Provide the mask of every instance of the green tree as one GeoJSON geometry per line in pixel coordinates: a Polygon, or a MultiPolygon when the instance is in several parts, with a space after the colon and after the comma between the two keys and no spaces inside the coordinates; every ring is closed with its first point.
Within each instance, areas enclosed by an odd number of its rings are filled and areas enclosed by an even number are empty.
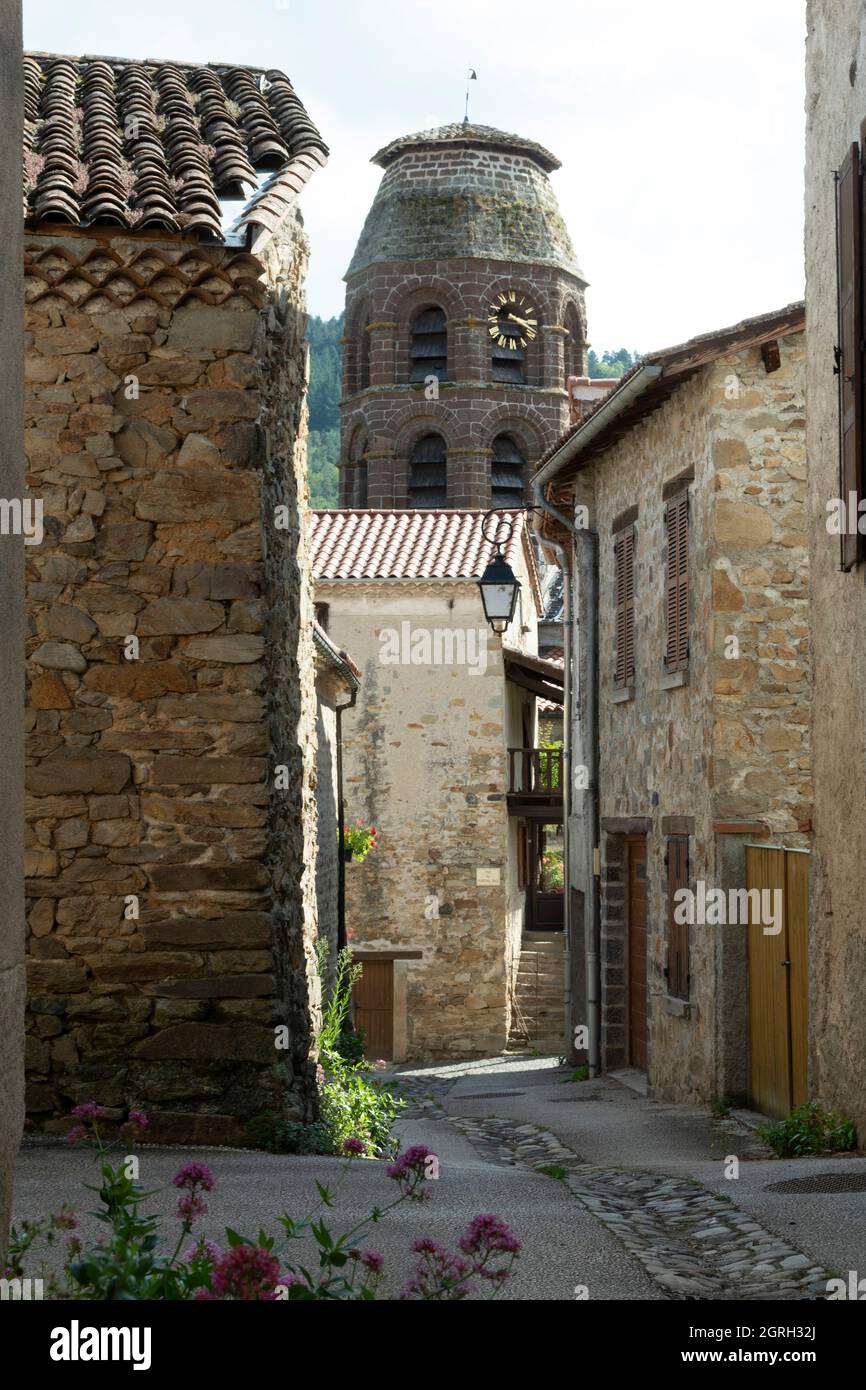
{"type": "Polygon", "coordinates": [[[624,348],[617,351],[605,350],[600,359],[594,350],[590,349],[588,356],[588,369],[590,377],[597,378],[618,378],[633,367],[640,359],[640,355],[637,351],[631,352],[624,348]]]}
{"type": "Polygon", "coordinates": [[[342,364],[342,351],[340,341],[343,334],[343,315],[326,320],[310,315],[307,322],[307,339],[310,350],[310,377],[308,394],[309,426],[311,431],[327,431],[339,429],[339,405],[341,390],[342,364]]]}

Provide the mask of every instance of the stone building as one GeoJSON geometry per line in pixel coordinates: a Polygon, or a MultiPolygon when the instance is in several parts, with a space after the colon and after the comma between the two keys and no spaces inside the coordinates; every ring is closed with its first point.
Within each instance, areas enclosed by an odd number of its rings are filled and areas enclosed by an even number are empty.
{"type": "Polygon", "coordinates": [[[513,505],[525,496],[532,467],[569,422],[568,376],[583,377],[586,371],[585,282],[547,175],[559,167],[556,157],[529,139],[466,122],[396,139],[373,157],[384,173],[347,274],[341,426],[341,506],[483,508],[513,505]]]}
{"type": "Polygon", "coordinates": [[[866,809],[864,787],[866,760],[866,593],[864,587],[863,499],[866,495],[866,408],[864,404],[864,240],[863,211],[866,99],[866,5],[860,0],[810,0],[807,13],[806,266],[807,346],[807,446],[810,463],[809,523],[814,682],[812,737],[815,778],[813,893],[811,1078],[814,1095],[856,1119],[861,1141],[866,1133],[866,913],[866,809]],[[840,431],[845,441],[840,461],[840,431]]]}
{"type": "Polygon", "coordinates": [[[306,549],[304,276],[308,254],[296,197],[327,151],[286,76],[276,70],[35,55],[25,58],[25,253],[28,397],[25,441],[29,487],[44,502],[44,538],[28,551],[28,1105],[35,1122],[57,1130],[72,1103],[95,1098],[120,1115],[129,1103],[148,1109],[154,1138],[220,1140],[240,1138],[239,1121],[288,1094],[298,1116],[310,1115],[314,1092],[309,1057],[319,1004],[315,967],[316,713],[312,610],[306,549]],[[289,1048],[275,1048],[276,1026],[289,1025],[289,1048]]]}
{"type": "Polygon", "coordinates": [[[585,957],[587,979],[572,1024],[587,1026],[591,1062],[607,1070],[628,1066],[644,1071],[655,1096],[672,1100],[740,1099],[778,1115],[806,1096],[808,909],[806,887],[812,808],[809,723],[810,655],[804,398],[804,306],[794,305],[646,357],[552,449],[535,476],[577,530],[558,529],[573,545],[577,709],[573,713],[573,952],[585,957]],[[731,897],[744,891],[767,891],[768,898],[731,897]]]}
{"type": "Polygon", "coordinates": [[[25,990],[23,864],[23,754],[20,719],[24,650],[23,539],[20,528],[11,524],[14,513],[7,504],[24,501],[24,473],[21,445],[23,430],[23,305],[19,273],[22,245],[22,230],[19,209],[20,168],[19,153],[23,119],[23,85],[21,67],[21,5],[15,0],[5,7],[0,43],[0,156],[0,339],[5,347],[0,359],[0,496],[4,508],[0,544],[0,643],[4,657],[0,665],[0,720],[6,735],[0,778],[0,1045],[0,1264],[4,1263],[11,1200],[12,1170],[24,1119],[23,1045],[25,990]]]}
{"type": "Polygon", "coordinates": [[[318,608],[326,611],[330,636],[351,651],[363,675],[357,705],[343,717],[346,820],[378,828],[378,848],[364,861],[346,867],[347,918],[354,956],[365,968],[355,1007],[372,1056],[404,1060],[496,1055],[511,1041],[561,1050],[563,1017],[562,933],[550,916],[558,900],[561,926],[562,882],[542,861],[542,848],[556,858],[562,810],[557,753],[536,749],[536,699],[562,700],[562,668],[536,657],[541,595],[534,553],[522,514],[513,515],[505,554],[522,585],[515,617],[501,640],[489,632],[477,583],[494,550],[482,534],[483,513],[475,511],[315,511],[310,545],[318,608]],[[543,876],[530,882],[532,864],[543,876]]]}

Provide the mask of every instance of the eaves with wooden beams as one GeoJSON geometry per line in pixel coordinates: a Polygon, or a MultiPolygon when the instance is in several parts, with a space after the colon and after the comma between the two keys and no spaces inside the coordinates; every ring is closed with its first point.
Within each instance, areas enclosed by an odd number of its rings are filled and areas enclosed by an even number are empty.
{"type": "MultiPolygon", "coordinates": [[[[729,354],[760,346],[768,372],[778,367],[778,339],[805,330],[805,302],[799,301],[773,312],[745,320],[733,326],[692,338],[683,344],[647,354],[588,415],[569,429],[540,459],[534,475],[534,483],[544,488],[553,505],[567,504],[573,478],[666,401],[679,386],[709,364],[729,354]]],[[[543,516],[541,536],[561,542],[569,540],[563,528],[547,515],[543,516]]]]}

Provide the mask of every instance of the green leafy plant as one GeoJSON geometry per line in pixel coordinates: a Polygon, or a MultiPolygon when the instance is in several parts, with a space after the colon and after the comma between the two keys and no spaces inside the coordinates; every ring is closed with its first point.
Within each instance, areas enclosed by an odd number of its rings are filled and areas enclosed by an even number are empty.
{"type": "Polygon", "coordinates": [[[375,826],[365,827],[361,822],[357,822],[354,826],[348,825],[343,828],[343,843],[345,848],[352,851],[352,857],[359,862],[363,862],[371,851],[377,847],[377,840],[378,832],[375,826]]]}
{"type": "Polygon", "coordinates": [[[567,1171],[562,1165],[551,1163],[536,1166],[536,1171],[552,1178],[562,1181],[567,1177],[567,1171]]]}
{"type": "MultiPolygon", "coordinates": [[[[103,1106],[90,1102],[72,1112],[78,1121],[67,1141],[93,1143],[102,1181],[94,1188],[102,1206],[91,1214],[106,1227],[106,1235],[87,1247],[76,1234],[68,1238],[62,1278],[48,1281],[49,1297],[92,1301],[139,1300],[276,1301],[375,1300],[384,1269],[384,1257],[379,1250],[360,1248],[361,1235],[404,1201],[426,1199],[431,1163],[438,1170],[437,1156],[423,1144],[411,1147],[386,1168],[398,1187],[398,1196],[338,1236],[332,1232],[322,1213],[335,1205],[335,1192],[316,1181],[319,1202],[300,1222],[285,1214],[278,1218],[282,1239],[260,1230],[254,1240],[225,1227],[225,1251],[192,1230],[208,1208],[203,1196],[215,1189],[215,1176],[205,1163],[186,1162],[172,1179],[179,1192],[176,1214],[180,1229],[170,1254],[160,1247],[160,1217],[140,1211],[148,1196],[127,1173],[127,1161],[113,1167],[99,1123],[107,1115],[103,1106]],[[292,1244],[312,1236],[318,1263],[302,1254],[293,1259],[292,1244]]],[[[495,1297],[512,1273],[521,1245],[505,1223],[494,1215],[478,1215],[467,1225],[453,1253],[426,1236],[411,1243],[416,1262],[398,1297],[407,1300],[457,1300],[477,1291],[495,1297]]],[[[41,1237],[50,1244],[60,1230],[76,1230],[77,1218],[66,1209],[57,1216],[11,1228],[6,1278],[25,1278],[25,1261],[41,1237]]],[[[148,1119],[134,1111],[126,1132],[142,1134],[148,1119]]],[[[364,1153],[362,1142],[349,1140],[343,1150],[348,1162],[364,1153]]]]}
{"type": "Polygon", "coordinates": [[[581,1066],[573,1070],[568,1078],[568,1082],[582,1082],[588,1080],[590,1076],[589,1068],[586,1064],[581,1066]]]}
{"type": "Polygon", "coordinates": [[[795,1108],[786,1119],[761,1129],[761,1136],[775,1153],[781,1157],[793,1157],[826,1152],[842,1152],[856,1149],[857,1139],[854,1122],[836,1112],[827,1110],[816,1102],[808,1102],[795,1108]]]}

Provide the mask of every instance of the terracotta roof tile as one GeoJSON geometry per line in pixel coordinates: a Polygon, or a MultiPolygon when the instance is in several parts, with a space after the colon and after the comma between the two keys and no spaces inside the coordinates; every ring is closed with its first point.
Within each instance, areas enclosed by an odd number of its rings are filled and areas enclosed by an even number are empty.
{"type": "MultiPolygon", "coordinates": [[[[404,579],[479,579],[495,551],[495,546],[483,538],[481,530],[485,512],[448,510],[367,510],[333,509],[312,511],[311,560],[314,577],[319,580],[404,579]]],[[[524,546],[525,514],[502,511],[499,515],[515,522],[509,541],[502,546],[506,558],[512,565],[521,551],[529,557],[536,585],[530,547],[524,546]]]]}
{"type": "Polygon", "coordinates": [[[95,57],[69,57],[33,53],[24,57],[25,103],[24,172],[25,215],[31,228],[43,221],[63,221],[79,227],[103,224],[129,229],[160,228],[222,242],[221,198],[247,202],[241,225],[257,224],[272,232],[283,220],[310,174],[327,159],[327,148],[284,73],[219,64],[202,65],[95,57]],[[251,191],[265,176],[270,181],[254,195],[251,191]]]}

